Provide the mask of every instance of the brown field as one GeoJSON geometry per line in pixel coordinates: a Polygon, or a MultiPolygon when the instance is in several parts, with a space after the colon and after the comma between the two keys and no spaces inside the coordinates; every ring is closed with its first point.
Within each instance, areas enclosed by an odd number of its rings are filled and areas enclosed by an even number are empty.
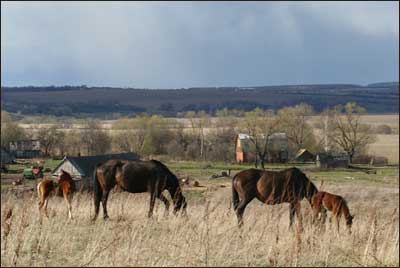
{"type": "Polygon", "coordinates": [[[243,229],[239,229],[231,205],[230,179],[208,181],[202,174],[208,170],[191,168],[199,165],[195,163],[186,169],[178,163],[169,163],[173,171],[188,174],[201,182],[202,188],[184,188],[184,194],[188,200],[188,217],[163,216],[165,206],[157,200],[155,214],[152,219],[146,219],[149,196],[144,194],[111,193],[108,206],[111,219],[105,223],[100,217],[94,224],[90,222],[93,212],[93,204],[90,194],[76,194],[73,201],[74,220],[68,222],[66,206],[61,198],[51,198],[49,204],[50,217],[40,220],[37,209],[37,197],[35,192],[18,195],[14,192],[2,190],[1,201],[1,266],[205,266],[399,266],[399,168],[377,168],[377,174],[366,174],[361,172],[339,171],[322,172],[312,171],[305,172],[319,187],[324,179],[322,189],[342,195],[347,199],[351,212],[355,215],[352,235],[347,234],[342,221],[340,236],[336,234],[329,223],[325,232],[320,232],[311,224],[310,207],[306,201],[302,201],[304,233],[288,230],[288,204],[267,206],[254,199],[245,210],[243,229]],[[8,209],[13,209],[11,218],[5,219],[8,209]],[[222,184],[228,187],[215,187],[222,184]]]}

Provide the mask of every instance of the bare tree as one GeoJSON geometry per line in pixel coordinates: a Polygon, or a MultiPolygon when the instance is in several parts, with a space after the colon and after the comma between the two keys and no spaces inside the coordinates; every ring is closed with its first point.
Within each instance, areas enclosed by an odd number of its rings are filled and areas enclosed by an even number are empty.
{"type": "Polygon", "coordinates": [[[268,141],[270,137],[278,128],[280,122],[280,118],[274,115],[273,111],[269,110],[265,111],[259,108],[257,108],[250,112],[246,112],[244,118],[242,122],[242,127],[249,136],[249,139],[254,148],[256,154],[255,165],[256,169],[258,166],[258,160],[260,163],[262,168],[264,169],[264,165],[268,150],[268,141]]]}
{"type": "Polygon", "coordinates": [[[131,119],[121,119],[114,123],[113,129],[118,132],[114,135],[113,142],[117,149],[121,151],[129,152],[133,151],[143,155],[161,154],[165,152],[167,145],[172,138],[172,132],[168,127],[169,121],[157,115],[148,116],[150,115],[142,115],[131,119]]]}
{"type": "Polygon", "coordinates": [[[41,148],[45,156],[49,156],[55,145],[57,141],[57,136],[58,132],[56,124],[51,127],[49,128],[41,128],[37,133],[37,138],[40,142],[41,148]]]}
{"type": "Polygon", "coordinates": [[[87,155],[92,155],[103,154],[110,150],[111,146],[111,139],[109,135],[104,131],[102,129],[98,121],[90,121],[85,124],[85,129],[81,132],[82,147],[86,149],[87,155]]]}
{"type": "Polygon", "coordinates": [[[360,114],[367,112],[363,107],[359,106],[355,103],[348,103],[344,106],[340,105],[334,107],[334,108],[330,114],[331,118],[330,122],[332,126],[333,131],[327,136],[344,151],[348,154],[351,163],[355,154],[359,153],[366,149],[367,146],[376,140],[376,136],[372,134],[371,127],[368,125],[361,123],[360,114]]]}
{"type": "Polygon", "coordinates": [[[208,115],[205,111],[196,112],[192,111],[190,111],[185,114],[185,116],[190,122],[190,123],[192,130],[192,134],[198,139],[200,146],[200,151],[199,155],[201,159],[205,160],[205,149],[204,151],[205,143],[205,128],[210,125],[211,121],[209,113],[208,115]]]}
{"type": "Polygon", "coordinates": [[[10,142],[24,139],[27,137],[27,133],[15,122],[13,120],[11,116],[8,112],[2,111],[1,112],[1,147],[3,147],[9,150],[9,146],[10,142]]]}
{"type": "Polygon", "coordinates": [[[74,130],[75,131],[70,131],[65,135],[64,142],[64,151],[65,155],[72,156],[78,156],[82,154],[83,146],[81,138],[81,134],[78,131],[74,130]]]}
{"type": "Polygon", "coordinates": [[[294,145],[295,152],[304,147],[313,150],[315,147],[315,139],[312,128],[307,121],[309,116],[313,115],[313,108],[307,104],[302,103],[293,107],[286,107],[278,111],[278,116],[280,117],[281,127],[282,129],[287,135],[289,142],[294,145]]]}

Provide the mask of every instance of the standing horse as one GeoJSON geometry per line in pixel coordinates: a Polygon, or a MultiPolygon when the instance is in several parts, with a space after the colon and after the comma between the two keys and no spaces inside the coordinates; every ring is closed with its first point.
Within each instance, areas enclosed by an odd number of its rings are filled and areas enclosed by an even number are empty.
{"type": "Polygon", "coordinates": [[[237,215],[239,226],[243,225],[243,214],[247,205],[255,198],[268,205],[273,205],[288,202],[290,205],[290,223],[289,228],[291,228],[294,218],[295,213],[297,213],[300,229],[302,229],[302,225],[300,201],[305,197],[311,204],[311,200],[314,194],[318,192],[316,186],[298,169],[294,167],[280,171],[270,171],[254,169],[249,169],[239,172],[234,176],[232,181],[233,205],[237,215]]]}
{"type": "Polygon", "coordinates": [[[139,193],[150,192],[150,208],[148,213],[148,217],[152,216],[156,197],[159,198],[165,205],[167,213],[169,209],[169,202],[162,192],[167,189],[174,203],[174,215],[182,208],[185,213],[187,203],[183,195],[177,178],[165,165],[160,162],[155,160],[145,161],[128,161],[110,160],[102,164],[97,165],[94,172],[94,196],[95,214],[92,220],[96,220],[99,212],[100,202],[102,202],[104,219],[108,219],[107,206],[107,202],[110,190],[117,184],[125,191],[132,193],[139,193]]]}
{"type": "Polygon", "coordinates": [[[351,230],[352,222],[354,216],[351,215],[346,201],[343,197],[326,192],[320,191],[312,197],[313,217],[313,222],[315,222],[319,214],[321,214],[321,220],[324,225],[327,213],[327,210],[332,211],[332,216],[334,216],[336,220],[336,224],[338,233],[339,233],[339,222],[342,215],[344,215],[349,234],[351,234],[351,230]]]}
{"type": "Polygon", "coordinates": [[[69,219],[72,219],[72,208],[71,203],[73,194],[76,190],[74,182],[71,176],[67,171],[61,170],[60,174],[59,174],[57,182],[51,179],[45,179],[40,182],[37,186],[38,195],[40,200],[39,203],[39,212],[41,213],[44,206],[45,213],[48,218],[47,208],[48,200],[52,192],[56,195],[61,197],[63,196],[68,208],[69,219]]]}

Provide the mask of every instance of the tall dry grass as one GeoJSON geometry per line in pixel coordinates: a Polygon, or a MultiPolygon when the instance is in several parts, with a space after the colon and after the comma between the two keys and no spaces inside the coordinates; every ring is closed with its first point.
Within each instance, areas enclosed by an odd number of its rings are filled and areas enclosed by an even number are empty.
{"type": "Polygon", "coordinates": [[[100,217],[94,224],[89,221],[93,213],[92,199],[89,195],[78,194],[74,197],[73,204],[74,220],[67,222],[67,207],[61,198],[52,198],[49,202],[49,218],[39,219],[36,194],[22,198],[9,194],[2,194],[1,201],[2,220],[1,225],[1,266],[8,266],[372,266],[399,266],[399,213],[398,208],[399,194],[398,189],[378,189],[362,187],[354,188],[328,188],[331,192],[338,192],[348,199],[350,210],[355,215],[352,234],[348,235],[342,221],[340,237],[336,235],[333,228],[328,223],[325,233],[311,225],[310,210],[308,203],[302,201],[304,232],[288,231],[289,210],[287,204],[271,206],[264,205],[254,199],[247,208],[244,215],[244,225],[242,229],[238,229],[235,215],[232,210],[230,189],[226,188],[213,192],[207,192],[206,203],[189,199],[188,210],[188,217],[164,217],[164,205],[158,201],[154,216],[151,220],[146,218],[148,208],[149,196],[145,194],[112,193],[109,202],[109,214],[111,219],[105,223],[100,217]]]}

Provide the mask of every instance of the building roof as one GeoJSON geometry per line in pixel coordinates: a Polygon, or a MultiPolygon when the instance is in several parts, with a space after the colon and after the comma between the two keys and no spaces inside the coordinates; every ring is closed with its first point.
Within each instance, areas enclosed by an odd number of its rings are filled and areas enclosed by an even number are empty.
{"type": "Polygon", "coordinates": [[[315,155],[313,154],[306,149],[302,148],[304,149],[300,149],[296,154],[295,158],[297,158],[306,153],[310,154],[311,155],[315,155]]]}
{"type": "Polygon", "coordinates": [[[240,139],[249,139],[250,137],[248,134],[240,133],[238,135],[239,140],[240,139]]]}
{"type": "MultiPolygon", "coordinates": [[[[268,141],[268,145],[269,151],[274,151],[287,150],[288,146],[288,138],[286,133],[274,133],[269,136],[268,141]]],[[[249,134],[239,133],[236,138],[240,140],[240,145],[239,147],[239,144],[235,144],[236,148],[236,151],[240,146],[241,150],[244,152],[248,152],[250,150],[250,146],[249,142],[250,138],[249,134]]],[[[265,135],[261,135],[261,137],[263,136],[265,135]]]]}
{"type": "Polygon", "coordinates": [[[92,156],[74,157],[70,157],[66,156],[57,166],[57,167],[52,170],[52,175],[58,175],[58,171],[61,166],[68,160],[79,172],[81,177],[91,176],[95,167],[98,163],[106,161],[111,159],[128,160],[139,160],[139,156],[134,153],[122,153],[120,154],[114,154],[102,155],[92,156]]]}
{"type": "MultiPolygon", "coordinates": [[[[282,132],[278,132],[280,133],[274,133],[269,136],[270,139],[279,139],[279,138],[283,139],[287,139],[287,134],[282,132]]],[[[238,136],[239,139],[249,139],[250,137],[250,135],[243,133],[239,133],[238,136]]],[[[261,135],[261,137],[264,137],[264,135],[261,135]]]]}

